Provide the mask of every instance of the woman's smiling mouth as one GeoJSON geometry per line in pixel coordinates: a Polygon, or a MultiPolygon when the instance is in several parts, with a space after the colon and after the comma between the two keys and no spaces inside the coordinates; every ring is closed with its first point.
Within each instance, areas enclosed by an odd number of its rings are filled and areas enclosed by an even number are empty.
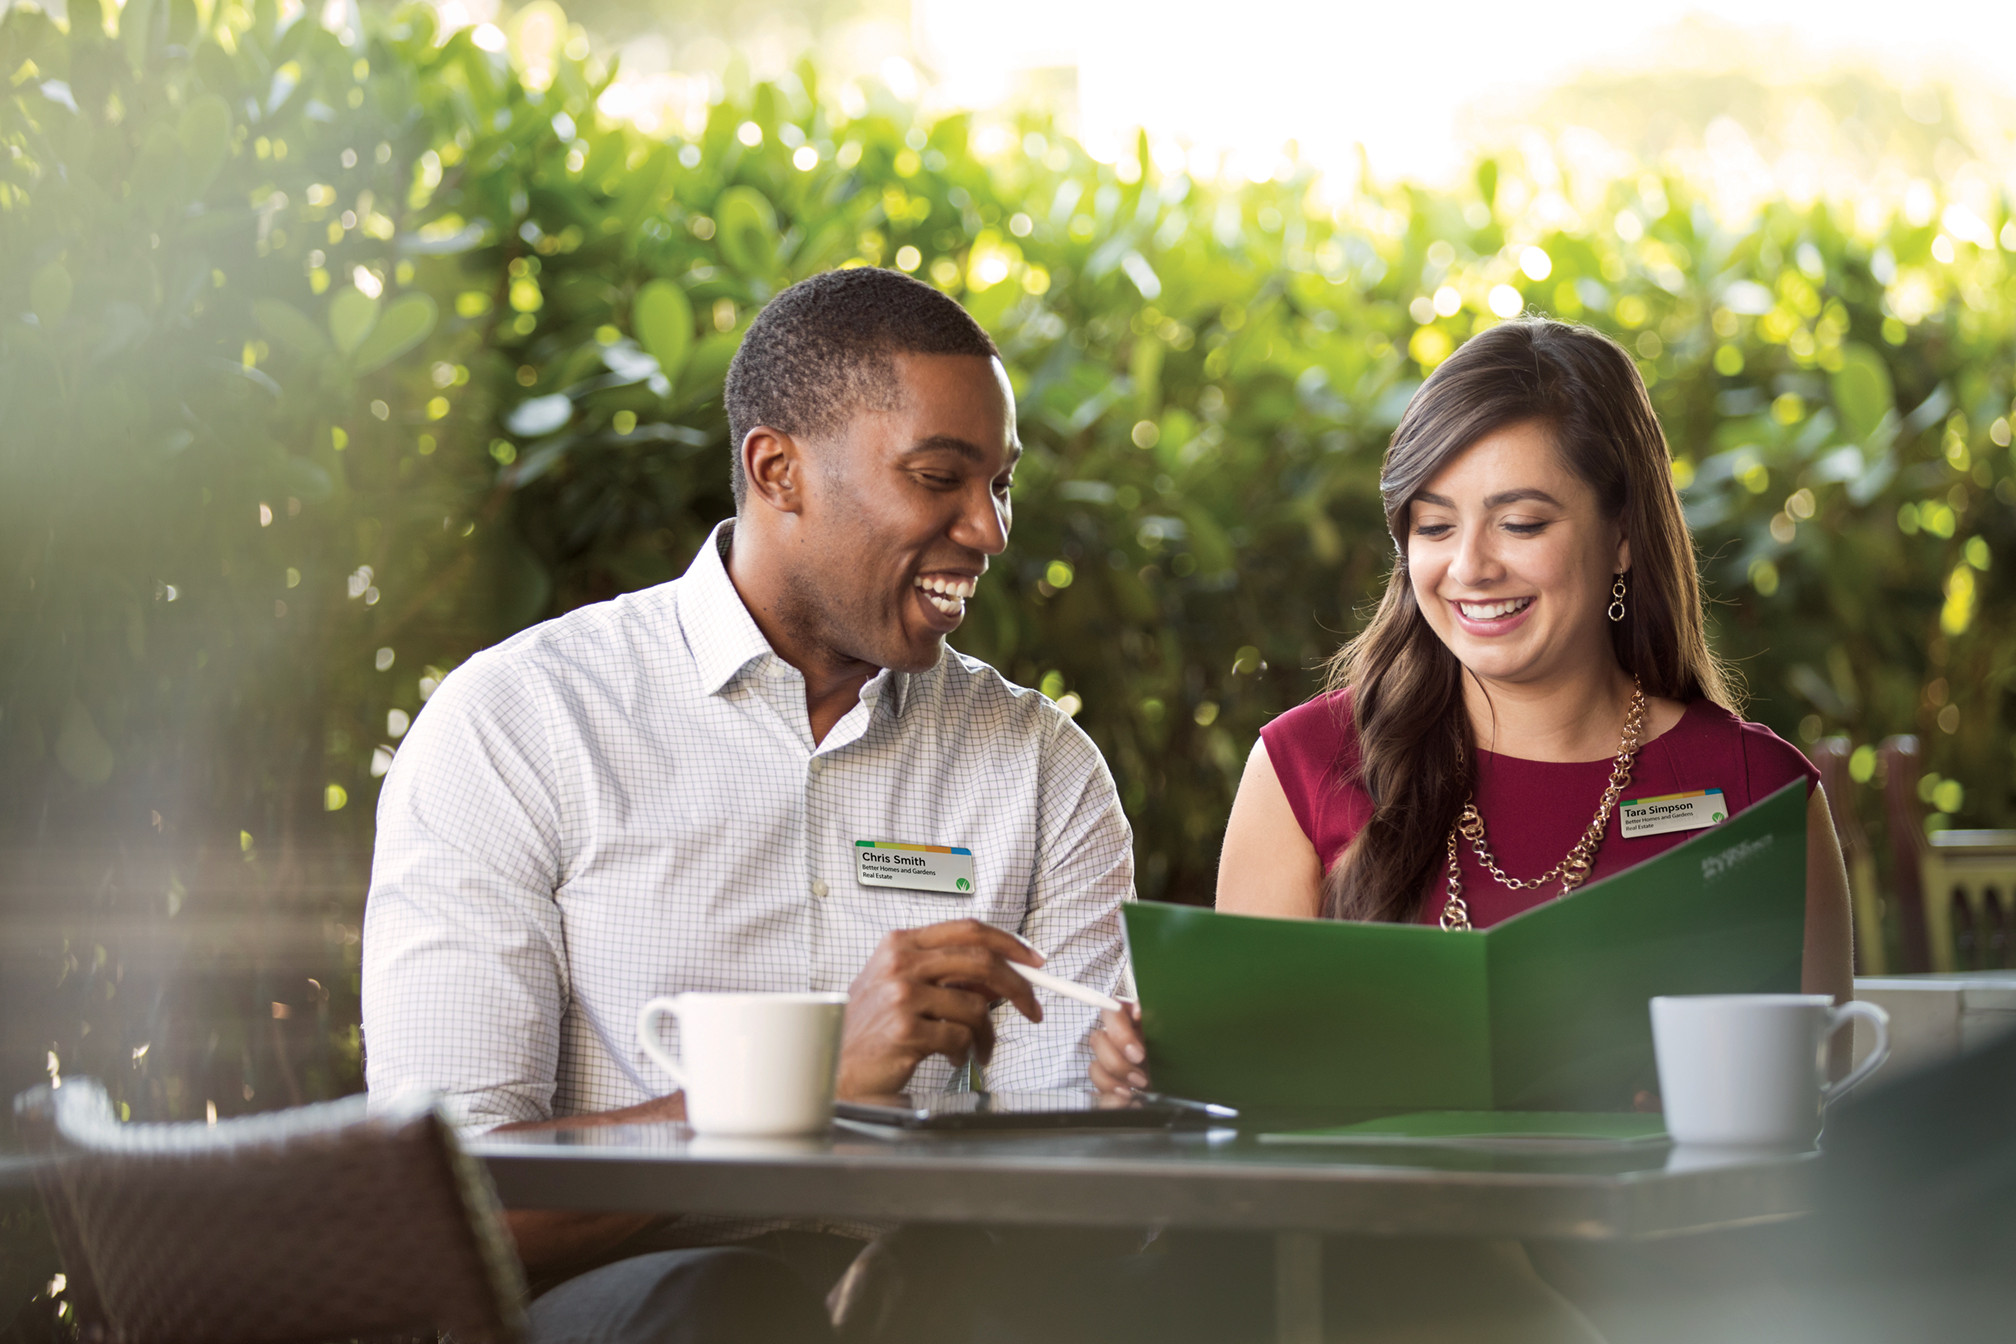
{"type": "Polygon", "coordinates": [[[1502,600],[1486,603],[1460,602],[1454,603],[1461,614],[1468,619],[1477,622],[1489,622],[1503,619],[1524,610],[1534,600],[1530,597],[1502,600]]]}
{"type": "Polygon", "coordinates": [[[1535,603],[1534,596],[1481,602],[1475,601],[1452,601],[1448,604],[1455,616],[1458,628],[1471,636],[1494,637],[1506,635],[1524,624],[1535,603]]]}

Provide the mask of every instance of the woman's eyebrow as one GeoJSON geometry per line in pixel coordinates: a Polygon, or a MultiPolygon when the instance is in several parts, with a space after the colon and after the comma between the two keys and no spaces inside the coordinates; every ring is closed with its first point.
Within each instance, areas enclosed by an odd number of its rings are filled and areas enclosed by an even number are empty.
{"type": "Polygon", "coordinates": [[[1483,505],[1488,509],[1496,508],[1511,503],[1525,501],[1537,501],[1561,507],[1559,501],[1546,492],[1535,488],[1521,488],[1498,493],[1486,498],[1483,505]]]}
{"type": "MultiPolygon", "coordinates": [[[[1537,501],[1561,507],[1560,502],[1550,494],[1537,488],[1521,488],[1492,494],[1483,501],[1484,508],[1491,509],[1519,501],[1537,501]]],[[[1454,502],[1447,497],[1427,492],[1420,492],[1413,497],[1413,502],[1447,508],[1455,508],[1454,502]]]]}

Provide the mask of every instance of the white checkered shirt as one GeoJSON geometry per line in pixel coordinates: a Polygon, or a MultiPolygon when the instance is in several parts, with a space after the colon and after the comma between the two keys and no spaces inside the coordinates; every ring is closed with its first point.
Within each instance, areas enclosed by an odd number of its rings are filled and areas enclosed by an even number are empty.
{"type": "MultiPolygon", "coordinates": [[[[363,938],[362,1000],[369,1092],[381,1098],[419,1088],[441,1092],[462,1125],[481,1126],[618,1109],[673,1090],[634,1039],[638,1010],[649,997],[690,990],[845,991],[886,932],[970,915],[1018,933],[1046,954],[1052,972],[1110,993],[1124,974],[1119,904],[1132,896],[1132,840],[1107,767],[1088,737],[1048,699],[953,651],[925,674],[879,673],[821,743],[812,742],[802,675],[774,654],[734,589],[723,562],[732,524],[721,525],[681,579],[550,620],[473,657],[442,682],[404,740],[384,784],[363,938]],[[857,839],[970,847],[977,889],[968,897],[858,885],[854,854],[857,839]]],[[[1003,1006],[986,1085],[998,1091],[1085,1085],[1093,1011],[1044,991],[1040,1025],[1003,1006]]],[[[913,1090],[946,1088],[953,1066],[935,1057],[917,1070],[913,1090]]]]}

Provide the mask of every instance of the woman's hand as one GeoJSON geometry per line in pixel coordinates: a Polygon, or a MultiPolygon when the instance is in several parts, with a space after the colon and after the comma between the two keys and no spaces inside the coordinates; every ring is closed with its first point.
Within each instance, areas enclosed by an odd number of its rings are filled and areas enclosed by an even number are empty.
{"type": "Polygon", "coordinates": [[[1137,1089],[1147,1088],[1150,1082],[1145,1069],[1146,1051],[1139,1029],[1140,1009],[1138,1004],[1128,1002],[1124,1012],[1102,1011],[1100,1027],[1092,1033],[1094,1059],[1090,1067],[1090,1075],[1094,1085],[1102,1095],[1128,1098],[1137,1089]]]}

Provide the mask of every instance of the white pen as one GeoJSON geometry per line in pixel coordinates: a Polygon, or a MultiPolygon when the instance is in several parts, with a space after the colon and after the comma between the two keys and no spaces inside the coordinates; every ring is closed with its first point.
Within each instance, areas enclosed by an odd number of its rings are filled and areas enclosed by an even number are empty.
{"type": "Polygon", "coordinates": [[[1122,1010],[1122,1005],[1118,1000],[1097,991],[1024,964],[1010,961],[1009,965],[1035,986],[1049,990],[1070,999],[1101,1009],[1118,1012],[1122,1010]]]}

